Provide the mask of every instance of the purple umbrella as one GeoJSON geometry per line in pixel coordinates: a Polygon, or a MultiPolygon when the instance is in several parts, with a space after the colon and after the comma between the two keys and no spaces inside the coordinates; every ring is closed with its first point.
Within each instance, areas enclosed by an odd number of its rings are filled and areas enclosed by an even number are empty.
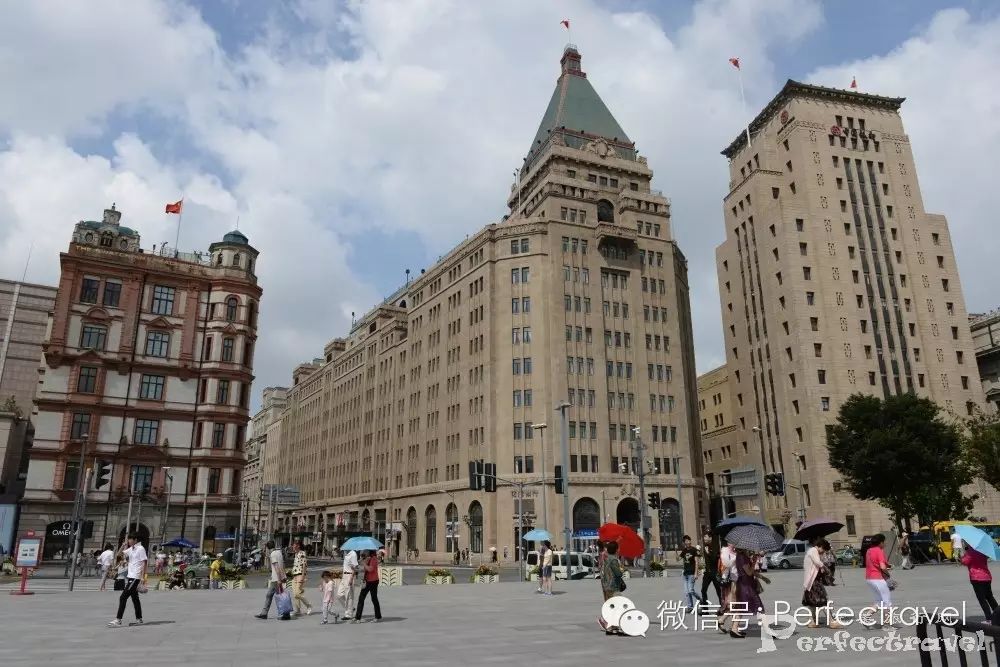
{"type": "Polygon", "coordinates": [[[823,537],[837,532],[843,528],[844,524],[833,519],[827,518],[818,518],[801,523],[794,536],[794,539],[807,541],[819,537],[823,537]]]}

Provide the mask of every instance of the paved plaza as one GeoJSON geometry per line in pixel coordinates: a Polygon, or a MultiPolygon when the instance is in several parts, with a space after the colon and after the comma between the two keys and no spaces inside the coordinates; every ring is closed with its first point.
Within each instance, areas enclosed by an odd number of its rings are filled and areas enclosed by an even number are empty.
{"type": "MultiPolygon", "coordinates": [[[[533,584],[512,582],[489,585],[440,586],[414,585],[380,589],[384,623],[321,625],[318,614],[289,621],[254,619],[264,598],[262,590],[150,592],[142,597],[146,626],[106,629],[116,609],[117,593],[44,591],[29,597],[0,596],[0,665],[210,665],[267,666],[335,662],[356,665],[476,665],[539,662],[547,667],[593,665],[626,659],[631,664],[729,664],[737,660],[760,665],[834,664],[848,659],[853,666],[919,664],[917,653],[829,651],[810,655],[795,647],[798,637],[833,636],[834,630],[801,630],[789,640],[777,640],[775,653],[757,654],[762,642],[757,627],[742,641],[707,630],[659,630],[657,605],[664,599],[678,601],[682,587],[679,575],[660,579],[631,579],[626,593],[652,620],[647,638],[607,637],[596,624],[601,598],[597,581],[558,582],[554,597],[536,596],[533,584]]],[[[929,607],[967,603],[970,621],[981,618],[964,567],[941,565],[897,573],[900,584],[894,603],[929,607]]],[[[843,581],[830,592],[835,604],[859,608],[870,603],[870,594],[859,569],[843,569],[843,581]]],[[[800,601],[802,570],[770,572],[772,583],[763,596],[769,605],[776,600],[800,601]]],[[[870,637],[885,633],[852,625],[850,634],[870,637]]],[[[310,584],[309,597],[318,602],[320,593],[310,584]]],[[[897,630],[902,637],[914,635],[911,627],[897,630]]],[[[133,618],[130,605],[125,620],[133,618]]]]}

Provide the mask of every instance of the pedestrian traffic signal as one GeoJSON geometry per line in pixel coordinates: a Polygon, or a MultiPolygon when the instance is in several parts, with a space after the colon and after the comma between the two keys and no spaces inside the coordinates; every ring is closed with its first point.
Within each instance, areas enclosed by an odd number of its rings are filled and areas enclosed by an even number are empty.
{"type": "Polygon", "coordinates": [[[483,463],[480,461],[469,461],[469,489],[475,491],[482,490],[483,486],[483,463]]]}
{"type": "Polygon", "coordinates": [[[660,507],[660,494],[657,492],[651,492],[647,494],[648,504],[649,508],[657,511],[660,507]]]}
{"type": "Polygon", "coordinates": [[[496,469],[496,463],[485,463],[484,470],[484,490],[489,493],[495,493],[497,488],[496,469]]]}
{"type": "Polygon", "coordinates": [[[785,496],[784,473],[772,473],[765,475],[765,489],[768,495],[781,496],[785,496]]]}
{"type": "Polygon", "coordinates": [[[111,472],[112,466],[112,462],[102,460],[98,460],[96,463],[95,488],[99,489],[110,483],[111,472]]]}
{"type": "Polygon", "coordinates": [[[564,489],[563,468],[560,464],[555,467],[555,494],[564,494],[564,489]]]}

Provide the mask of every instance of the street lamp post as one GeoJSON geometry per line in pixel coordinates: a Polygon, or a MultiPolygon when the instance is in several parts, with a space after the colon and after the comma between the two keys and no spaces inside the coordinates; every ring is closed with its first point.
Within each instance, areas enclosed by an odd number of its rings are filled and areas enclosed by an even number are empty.
{"type": "Polygon", "coordinates": [[[636,426],[633,430],[633,438],[630,445],[634,461],[637,457],[639,462],[638,471],[640,497],[639,502],[641,531],[645,547],[643,563],[643,570],[644,576],[648,576],[651,551],[651,532],[646,507],[645,478],[646,464],[643,453],[645,448],[640,437],[640,428],[636,426]]]}
{"type": "Polygon", "coordinates": [[[163,522],[161,528],[160,547],[162,548],[165,540],[167,524],[169,520],[169,512],[172,489],[173,476],[169,472],[171,468],[170,466],[162,466],[167,483],[167,492],[163,522]]]}
{"type": "Polygon", "coordinates": [[[70,563],[71,573],[68,591],[73,592],[77,568],[76,563],[77,556],[80,550],[83,537],[83,527],[85,520],[86,497],[89,480],[89,474],[85,474],[84,469],[87,444],[89,437],[85,432],[80,439],[80,454],[76,495],[73,512],[73,544],[70,563]]]}
{"type": "Polygon", "coordinates": [[[570,557],[571,548],[570,507],[569,463],[567,422],[568,416],[568,409],[572,406],[567,402],[562,400],[556,408],[561,414],[561,434],[563,493],[565,547],[567,562],[570,557]]]}
{"type": "Polygon", "coordinates": [[[762,470],[757,480],[757,498],[760,517],[763,524],[767,525],[765,506],[764,477],[766,473],[766,461],[764,449],[762,429],[756,425],[752,427],[752,431],[757,435],[759,443],[761,458],[762,470]]]}
{"type": "Polygon", "coordinates": [[[798,483],[799,504],[799,508],[798,512],[800,521],[804,522],[806,518],[806,511],[804,497],[804,488],[802,482],[802,454],[799,452],[792,452],[792,454],[796,459],[796,463],[798,483]]]}
{"type": "Polygon", "coordinates": [[[548,516],[547,509],[547,489],[544,481],[547,475],[547,471],[545,459],[545,449],[544,434],[547,427],[547,423],[541,423],[533,425],[533,429],[540,431],[541,447],[541,469],[543,482],[541,491],[542,495],[542,518],[541,527],[547,530],[547,520],[548,516]]]}

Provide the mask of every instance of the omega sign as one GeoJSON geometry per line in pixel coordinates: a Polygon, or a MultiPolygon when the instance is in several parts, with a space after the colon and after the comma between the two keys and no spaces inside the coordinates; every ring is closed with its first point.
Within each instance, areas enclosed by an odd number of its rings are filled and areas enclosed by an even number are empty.
{"type": "Polygon", "coordinates": [[[72,522],[67,521],[60,524],[53,524],[48,533],[53,537],[69,537],[72,533],[72,522]]]}

